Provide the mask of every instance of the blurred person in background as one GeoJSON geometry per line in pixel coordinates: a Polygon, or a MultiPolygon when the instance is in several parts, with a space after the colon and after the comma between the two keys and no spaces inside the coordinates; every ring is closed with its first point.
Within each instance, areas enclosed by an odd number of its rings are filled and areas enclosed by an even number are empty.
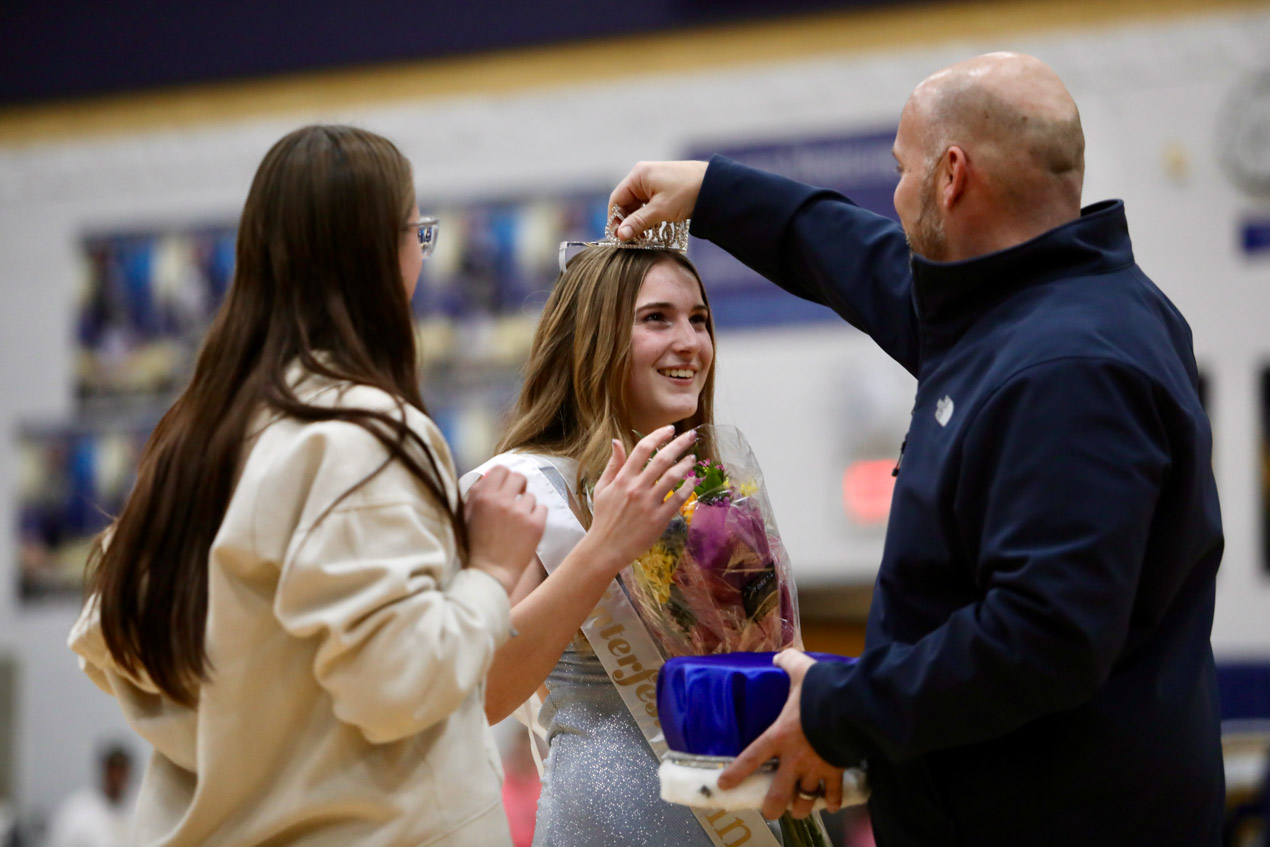
{"type": "Polygon", "coordinates": [[[132,759],[127,749],[117,744],[105,748],[98,759],[99,771],[97,784],[74,793],[60,804],[51,819],[45,847],[123,847],[127,844],[132,820],[132,806],[127,803],[132,770],[132,759]]]}
{"type": "Polygon", "coordinates": [[[507,719],[495,726],[504,767],[503,802],[510,826],[513,847],[531,847],[534,835],[536,814],[541,785],[536,759],[531,745],[536,742],[515,719],[507,719]]]}

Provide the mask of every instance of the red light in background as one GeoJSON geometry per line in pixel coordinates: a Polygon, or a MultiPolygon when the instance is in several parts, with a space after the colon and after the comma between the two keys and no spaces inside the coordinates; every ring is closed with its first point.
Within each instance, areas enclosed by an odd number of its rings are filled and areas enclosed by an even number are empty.
{"type": "Polygon", "coordinates": [[[843,476],[843,506],[848,516],[859,524],[875,524],[885,522],[889,512],[895,481],[892,471],[894,467],[893,459],[856,461],[847,467],[843,476]]]}

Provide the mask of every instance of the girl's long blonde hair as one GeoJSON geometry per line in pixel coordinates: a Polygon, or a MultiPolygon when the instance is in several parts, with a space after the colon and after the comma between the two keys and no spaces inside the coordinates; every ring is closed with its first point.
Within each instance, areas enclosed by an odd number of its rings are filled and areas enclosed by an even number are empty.
{"type": "MultiPolygon", "coordinates": [[[[646,274],[659,263],[672,262],[687,270],[700,285],[702,301],[709,307],[704,287],[693,264],[678,251],[588,247],[571,260],[557,281],[546,304],[536,331],[521,391],[497,451],[521,449],[574,459],[579,463],[575,491],[587,491],[603,471],[611,454],[611,439],[619,439],[629,451],[641,435],[630,427],[630,399],[627,395],[632,330],[637,296],[646,274]]],[[[712,360],[694,415],[675,424],[678,431],[713,422],[714,369],[712,360]]],[[[590,515],[584,502],[579,504],[584,524],[589,525],[590,515]]],[[[707,316],[707,329],[713,345],[715,334],[712,317],[707,316]]]]}

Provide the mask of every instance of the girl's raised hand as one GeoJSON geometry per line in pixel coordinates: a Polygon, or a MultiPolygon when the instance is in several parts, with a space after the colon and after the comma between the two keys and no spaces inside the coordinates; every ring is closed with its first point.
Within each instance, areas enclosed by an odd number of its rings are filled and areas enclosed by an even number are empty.
{"type": "Polygon", "coordinates": [[[612,457],[596,485],[593,497],[592,525],[588,535],[602,546],[623,567],[651,547],[692,492],[692,486],[681,485],[697,458],[687,452],[696,439],[695,430],[684,433],[666,443],[674,433],[674,426],[666,426],[642,438],[632,449],[628,458],[619,440],[614,440],[612,457]]]}

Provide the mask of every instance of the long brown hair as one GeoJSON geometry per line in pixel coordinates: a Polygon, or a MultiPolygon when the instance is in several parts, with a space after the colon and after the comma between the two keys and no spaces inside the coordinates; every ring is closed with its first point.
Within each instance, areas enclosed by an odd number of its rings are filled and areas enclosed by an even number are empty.
{"type": "Polygon", "coordinates": [[[98,595],[104,640],[119,666],[132,674],[142,667],[158,687],[177,702],[195,704],[198,685],[210,675],[204,640],[208,598],[208,554],[233,494],[250,420],[265,408],[305,421],[344,420],[365,428],[388,450],[387,463],[401,460],[448,516],[462,550],[467,548],[462,513],[447,498],[440,466],[420,437],[403,423],[406,404],[422,410],[413,327],[399,262],[401,229],[414,200],[411,166],[391,142],[371,132],[344,126],[309,126],[286,135],[268,151],[253,180],[239,224],[233,281],[198,354],[191,382],[161,420],[142,451],[135,488],[115,524],[97,539],[89,559],[90,591],[98,595]],[[398,400],[397,415],[366,409],[313,406],[300,401],[286,374],[293,361],[312,374],[379,388],[398,400]]]}
{"type": "MultiPolygon", "coordinates": [[[[639,290],[648,271],[661,262],[675,262],[696,279],[708,311],[708,300],[698,272],[690,261],[677,251],[588,247],[572,259],[558,279],[545,306],[534,337],[523,386],[497,450],[523,449],[572,458],[579,462],[575,490],[582,492],[601,475],[611,453],[611,439],[618,438],[629,451],[638,437],[630,428],[630,399],[627,395],[632,329],[639,290]]],[[[694,415],[675,424],[679,431],[713,422],[714,365],[712,360],[694,415]]],[[[706,326],[713,344],[715,335],[713,321],[708,313],[706,326]]],[[[584,521],[590,520],[584,504],[580,504],[584,521]]]]}

